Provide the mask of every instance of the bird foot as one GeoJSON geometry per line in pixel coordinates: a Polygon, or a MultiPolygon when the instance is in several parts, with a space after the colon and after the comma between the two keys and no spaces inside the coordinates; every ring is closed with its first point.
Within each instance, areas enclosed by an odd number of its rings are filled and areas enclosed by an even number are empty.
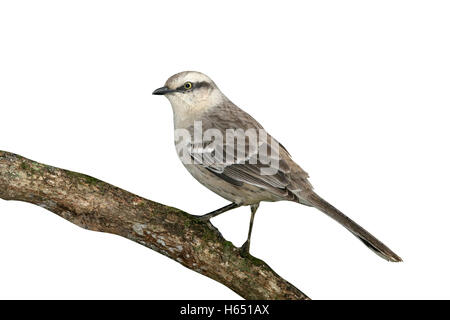
{"type": "Polygon", "coordinates": [[[211,218],[207,213],[206,215],[202,215],[197,217],[197,219],[198,219],[204,222],[209,222],[211,218]]]}
{"type": "Polygon", "coordinates": [[[250,255],[249,254],[250,243],[248,240],[240,247],[239,251],[240,249],[240,254],[242,257],[250,255]]]}
{"type": "Polygon", "coordinates": [[[223,237],[219,230],[212,224],[210,220],[211,218],[205,215],[201,216],[198,216],[197,219],[205,223],[208,227],[210,229],[219,236],[222,237],[223,237]]]}

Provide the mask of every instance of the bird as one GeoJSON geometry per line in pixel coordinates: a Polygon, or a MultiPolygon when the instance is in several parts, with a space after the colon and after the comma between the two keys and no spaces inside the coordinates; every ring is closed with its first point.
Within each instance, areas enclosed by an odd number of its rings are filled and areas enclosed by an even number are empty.
{"type": "Polygon", "coordinates": [[[240,248],[242,255],[249,254],[251,237],[255,215],[261,202],[290,201],[318,209],[339,223],[365,244],[369,248],[385,260],[393,262],[402,262],[401,258],[371,234],[317,194],[309,180],[309,175],[296,163],[283,145],[265,131],[261,124],[226,97],[210,77],[198,71],[184,71],[171,76],[163,86],[153,91],[152,95],[164,95],[172,105],[176,149],[184,166],[194,178],[209,189],[230,202],[230,204],[206,214],[201,215],[197,218],[209,223],[210,219],[230,210],[243,206],[250,206],[251,213],[247,239],[240,248]],[[250,139],[250,134],[246,136],[246,132],[264,132],[265,139],[250,139]],[[220,136],[230,138],[220,142],[220,136]],[[203,139],[209,134],[210,139],[203,139]],[[230,131],[233,135],[228,135],[230,131]]]}

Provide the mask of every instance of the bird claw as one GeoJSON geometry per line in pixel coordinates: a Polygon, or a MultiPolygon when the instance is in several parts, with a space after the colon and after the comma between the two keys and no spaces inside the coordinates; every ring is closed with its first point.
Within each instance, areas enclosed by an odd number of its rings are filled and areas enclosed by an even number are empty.
{"type": "Polygon", "coordinates": [[[210,229],[219,236],[222,237],[223,237],[219,230],[210,222],[210,217],[200,216],[196,218],[205,223],[209,229],[210,229]]]}
{"type": "Polygon", "coordinates": [[[211,218],[212,217],[210,217],[207,215],[203,215],[199,216],[196,218],[204,222],[209,222],[211,218]]]}
{"type": "Polygon", "coordinates": [[[244,257],[244,256],[248,256],[249,254],[250,242],[248,240],[240,247],[239,251],[240,249],[240,255],[244,257]]]}

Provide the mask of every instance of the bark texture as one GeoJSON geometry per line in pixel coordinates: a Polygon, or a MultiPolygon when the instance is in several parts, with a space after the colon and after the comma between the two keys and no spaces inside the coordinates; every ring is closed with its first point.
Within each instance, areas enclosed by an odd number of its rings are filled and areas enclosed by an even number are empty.
{"type": "Polygon", "coordinates": [[[148,200],[89,176],[82,174],[45,165],[8,152],[0,151],[0,198],[7,200],[18,200],[38,205],[81,227],[91,230],[111,233],[125,237],[158,252],[199,273],[218,281],[246,299],[281,299],[304,300],[309,298],[298,289],[275,273],[265,262],[250,255],[241,256],[238,248],[228,241],[209,223],[205,223],[193,216],[178,209],[148,200]]]}

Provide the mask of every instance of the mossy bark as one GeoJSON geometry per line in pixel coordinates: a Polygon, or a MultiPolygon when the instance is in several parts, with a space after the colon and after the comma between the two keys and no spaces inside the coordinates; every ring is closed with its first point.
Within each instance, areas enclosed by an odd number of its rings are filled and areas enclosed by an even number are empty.
{"type": "Polygon", "coordinates": [[[111,233],[125,237],[160,253],[199,273],[218,281],[246,299],[292,299],[299,300],[309,299],[306,295],[278,275],[264,262],[250,255],[241,256],[239,249],[223,238],[219,232],[209,223],[202,222],[194,216],[175,208],[157,203],[143,198],[92,177],[82,174],[45,165],[8,152],[0,151],[0,199],[23,201],[38,205],[81,227],[91,230],[111,233]]]}

